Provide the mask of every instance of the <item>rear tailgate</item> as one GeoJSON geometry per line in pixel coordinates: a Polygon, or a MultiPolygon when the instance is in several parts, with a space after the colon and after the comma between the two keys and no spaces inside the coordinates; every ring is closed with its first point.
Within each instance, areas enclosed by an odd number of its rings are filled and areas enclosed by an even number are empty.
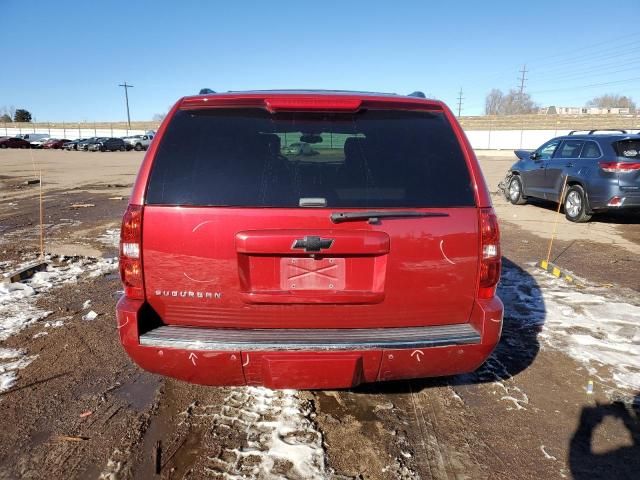
{"type": "Polygon", "coordinates": [[[619,141],[614,143],[614,148],[618,156],[617,159],[618,163],[617,170],[619,186],[625,191],[634,192],[640,192],[640,139],[630,139],[619,141]]]}
{"type": "Polygon", "coordinates": [[[442,112],[370,110],[353,113],[273,113],[249,108],[177,111],[158,145],[147,190],[143,219],[142,259],[147,300],[165,324],[245,328],[350,328],[439,325],[468,322],[478,285],[479,221],[472,182],[460,145],[442,112]],[[332,223],[331,213],[368,212],[434,212],[438,217],[387,218],[332,223]],[[294,143],[308,143],[304,150],[285,148],[294,143]]]}
{"type": "Polygon", "coordinates": [[[144,210],[143,249],[146,293],[150,303],[166,324],[226,327],[280,328],[315,327],[351,328],[435,325],[468,322],[476,290],[478,246],[477,212],[475,208],[446,209],[448,218],[390,219],[375,225],[347,223],[334,226],[329,219],[330,211],[297,209],[264,211],[229,208],[184,208],[149,206],[144,210]],[[295,241],[310,236],[333,240],[333,245],[315,257],[291,248],[295,241]],[[293,228],[276,229],[277,224],[293,228]]]}

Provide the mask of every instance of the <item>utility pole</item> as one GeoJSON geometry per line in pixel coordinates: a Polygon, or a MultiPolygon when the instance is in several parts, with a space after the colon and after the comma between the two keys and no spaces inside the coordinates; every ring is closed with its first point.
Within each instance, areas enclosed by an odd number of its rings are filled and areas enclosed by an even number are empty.
{"type": "Polygon", "coordinates": [[[133,85],[130,85],[126,83],[126,81],[125,80],[124,84],[119,84],[120,87],[124,87],[125,95],[126,107],[127,113],[128,125],[129,129],[131,128],[130,119],[129,103],[128,98],[128,88],[133,88],[133,85]]]}
{"type": "Polygon", "coordinates": [[[522,70],[520,70],[521,75],[519,79],[520,83],[519,92],[520,98],[522,98],[524,91],[525,82],[527,79],[525,76],[527,72],[528,72],[526,68],[526,64],[524,64],[522,70]]]}
{"type": "Polygon", "coordinates": [[[463,95],[463,91],[461,86],[459,93],[458,100],[458,117],[462,116],[461,115],[462,102],[464,98],[463,95]]]}

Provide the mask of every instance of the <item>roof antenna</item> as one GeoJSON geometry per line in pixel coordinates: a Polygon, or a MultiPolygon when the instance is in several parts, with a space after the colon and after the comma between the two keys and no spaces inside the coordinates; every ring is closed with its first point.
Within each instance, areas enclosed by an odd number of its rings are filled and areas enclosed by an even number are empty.
{"type": "Polygon", "coordinates": [[[413,97],[424,98],[426,98],[425,94],[421,91],[415,91],[411,93],[407,96],[413,97]]]}
{"type": "Polygon", "coordinates": [[[216,92],[208,88],[202,88],[201,90],[200,88],[199,94],[202,95],[211,94],[215,94],[216,92]]]}

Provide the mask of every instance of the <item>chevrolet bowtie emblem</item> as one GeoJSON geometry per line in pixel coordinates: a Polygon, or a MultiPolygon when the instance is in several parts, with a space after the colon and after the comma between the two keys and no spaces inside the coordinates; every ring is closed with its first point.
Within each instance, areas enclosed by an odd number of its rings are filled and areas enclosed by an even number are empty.
{"type": "Polygon", "coordinates": [[[307,252],[318,252],[322,249],[327,249],[331,247],[335,239],[330,239],[322,238],[318,236],[306,236],[302,239],[296,239],[292,245],[292,249],[303,249],[307,252]]]}

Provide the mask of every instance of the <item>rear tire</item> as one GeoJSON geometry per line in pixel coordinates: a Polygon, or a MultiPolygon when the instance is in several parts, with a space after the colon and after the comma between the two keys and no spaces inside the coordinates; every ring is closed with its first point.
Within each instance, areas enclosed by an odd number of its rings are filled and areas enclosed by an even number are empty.
{"type": "Polygon", "coordinates": [[[1,144],[0,147],[2,149],[6,149],[9,147],[5,144],[1,144]]]}
{"type": "Polygon", "coordinates": [[[570,221],[577,223],[587,222],[591,219],[592,215],[588,213],[588,207],[587,198],[583,188],[579,185],[573,185],[567,190],[564,202],[565,217],[570,221]]]}
{"type": "Polygon", "coordinates": [[[141,151],[143,148],[141,144],[139,143],[135,145],[134,148],[135,151],[141,151]]]}
{"type": "Polygon", "coordinates": [[[126,151],[126,147],[123,145],[119,147],[119,151],[126,151]]]}
{"type": "Polygon", "coordinates": [[[526,203],[526,199],[523,195],[523,189],[522,182],[519,176],[515,175],[511,179],[509,183],[508,190],[508,198],[511,203],[515,205],[522,205],[526,203]]]}

